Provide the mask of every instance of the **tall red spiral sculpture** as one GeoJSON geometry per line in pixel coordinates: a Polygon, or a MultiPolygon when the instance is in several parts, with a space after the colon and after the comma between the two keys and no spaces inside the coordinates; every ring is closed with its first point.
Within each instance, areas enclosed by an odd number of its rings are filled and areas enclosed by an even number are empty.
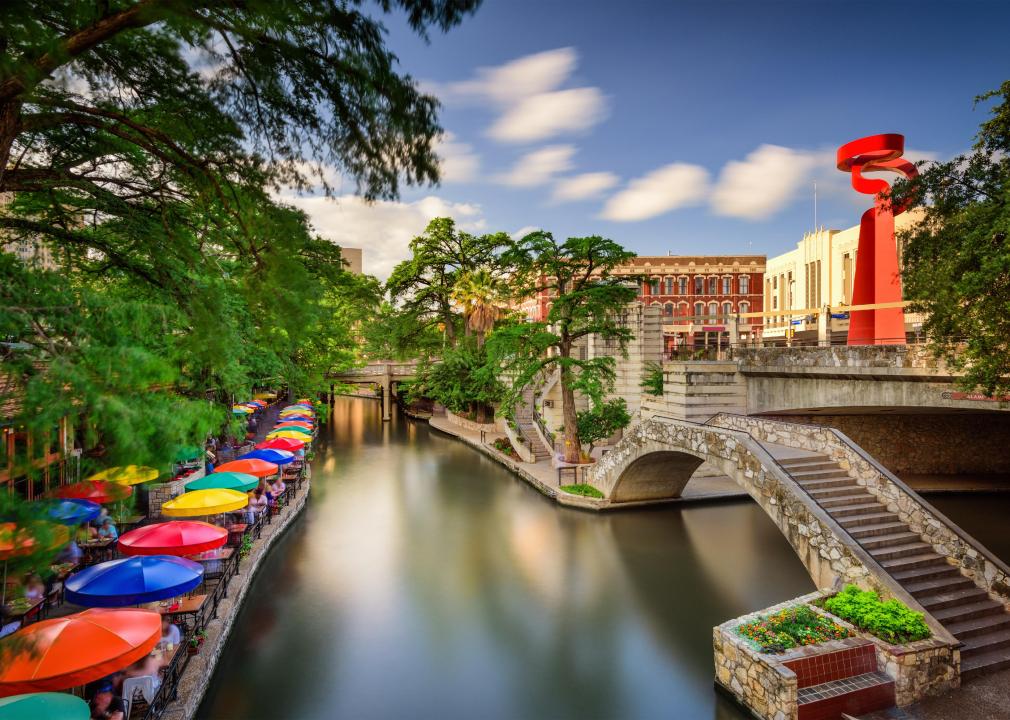
{"type": "MultiPolygon", "coordinates": [[[[863,177],[863,173],[878,171],[893,171],[912,179],[919,173],[911,162],[901,159],[904,152],[904,137],[899,134],[880,134],[855,140],[840,147],[837,154],[838,170],[851,173],[851,185],[858,192],[875,196],[874,207],[863,214],[861,218],[852,301],[853,305],[896,303],[902,300],[901,282],[894,228],[894,217],[905,211],[908,206],[894,206],[886,196],[880,196],[891,188],[886,180],[863,177]]],[[[904,312],[900,306],[886,309],[856,310],[850,313],[848,345],[887,344],[905,344],[904,312]]]]}

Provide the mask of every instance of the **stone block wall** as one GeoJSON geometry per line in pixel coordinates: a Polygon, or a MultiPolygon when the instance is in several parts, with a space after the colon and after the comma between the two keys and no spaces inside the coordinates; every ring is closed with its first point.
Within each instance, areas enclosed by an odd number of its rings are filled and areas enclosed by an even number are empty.
{"type": "Polygon", "coordinates": [[[202,476],[202,475],[192,474],[183,478],[166,483],[162,483],[150,486],[148,500],[148,516],[152,518],[156,518],[161,515],[161,508],[164,503],[172,499],[185,492],[185,484],[202,476]]]}
{"type": "Polygon", "coordinates": [[[694,422],[703,422],[719,412],[744,412],[747,404],[747,390],[745,378],[740,374],[736,363],[701,361],[695,362],[669,361],[663,363],[664,383],[664,393],[662,397],[641,394],[642,417],[649,417],[659,414],[694,422]]]}
{"type": "Polygon", "coordinates": [[[496,433],[497,429],[494,422],[484,424],[469,420],[453,413],[446,408],[446,417],[449,422],[468,431],[479,432],[483,430],[490,433],[496,433]]]}
{"type": "Polygon", "coordinates": [[[1010,413],[959,413],[955,414],[792,415],[773,418],[788,422],[829,426],[840,430],[890,471],[900,476],[904,474],[1010,474],[1010,454],[1006,450],[1010,445],[1010,413]]]}
{"type": "Polygon", "coordinates": [[[807,367],[867,368],[888,369],[913,369],[930,371],[940,375],[948,374],[945,364],[934,356],[924,345],[869,345],[859,346],[838,345],[823,347],[798,346],[790,347],[764,347],[738,346],[731,349],[730,357],[744,365],[752,365],[763,368],[772,367],[796,368],[807,367]]]}
{"type": "MultiPolygon", "coordinates": [[[[950,522],[843,434],[831,429],[769,420],[762,418],[727,415],[721,415],[711,420],[712,425],[744,431],[758,440],[777,443],[824,454],[840,464],[856,482],[882,502],[937,552],[951,560],[980,587],[990,592],[1010,610],[1010,568],[950,522]]],[[[909,604],[903,596],[899,598],[909,604]]]]}

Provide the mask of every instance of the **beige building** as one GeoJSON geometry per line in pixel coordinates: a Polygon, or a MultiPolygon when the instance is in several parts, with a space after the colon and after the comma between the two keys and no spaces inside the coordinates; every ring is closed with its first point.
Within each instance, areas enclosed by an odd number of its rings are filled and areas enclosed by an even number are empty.
{"type": "MultiPolygon", "coordinates": [[[[817,316],[813,313],[827,306],[836,307],[851,304],[860,227],[856,225],[844,230],[819,229],[804,234],[796,249],[768,259],[764,279],[764,309],[767,314],[762,335],[766,338],[783,338],[817,332],[817,316]],[[809,314],[787,314],[788,311],[810,310],[809,314]],[[776,311],[783,311],[783,315],[775,315],[776,311]]],[[[899,215],[895,220],[895,227],[898,232],[913,225],[920,217],[915,211],[899,215]]],[[[848,319],[836,317],[831,320],[831,331],[844,332],[848,327],[848,319]]],[[[919,318],[910,314],[906,316],[906,331],[914,331],[919,318]]]]}
{"type": "Polygon", "coordinates": [[[340,247],[342,257],[345,263],[345,269],[356,274],[362,274],[363,270],[363,252],[361,248],[344,247],[340,247]]]}
{"type": "MultiPolygon", "coordinates": [[[[57,270],[57,265],[49,245],[35,238],[6,239],[0,236],[0,251],[16,255],[22,263],[40,268],[44,270],[57,270]]],[[[13,193],[0,193],[0,214],[4,213],[15,197],[13,193]]]]}

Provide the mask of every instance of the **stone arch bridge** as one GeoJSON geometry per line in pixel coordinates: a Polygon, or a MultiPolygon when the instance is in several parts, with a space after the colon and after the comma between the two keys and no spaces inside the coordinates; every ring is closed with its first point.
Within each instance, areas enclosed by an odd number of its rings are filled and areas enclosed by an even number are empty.
{"type": "Polygon", "coordinates": [[[678,497],[703,462],[719,469],[746,491],[780,529],[820,589],[850,582],[900,600],[925,615],[937,642],[946,647],[964,676],[1010,666],[1010,569],[836,429],[737,415],[720,414],[703,424],[658,415],[642,421],[594,466],[587,479],[614,504],[678,497]]]}
{"type": "MultiPolygon", "coordinates": [[[[332,382],[350,385],[380,385],[382,392],[382,415],[384,421],[389,421],[391,417],[392,399],[396,391],[396,385],[400,382],[416,377],[417,363],[376,362],[357,368],[353,368],[337,373],[332,373],[327,376],[332,382]]],[[[331,385],[331,396],[334,389],[331,385]]]]}

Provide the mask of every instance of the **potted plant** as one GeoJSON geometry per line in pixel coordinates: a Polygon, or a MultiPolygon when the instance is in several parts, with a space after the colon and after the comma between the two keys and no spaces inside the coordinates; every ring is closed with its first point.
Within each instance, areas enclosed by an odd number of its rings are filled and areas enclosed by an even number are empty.
{"type": "Polygon", "coordinates": [[[201,628],[195,632],[195,638],[197,642],[198,647],[204,643],[207,638],[207,634],[206,630],[201,628]]]}
{"type": "Polygon", "coordinates": [[[192,656],[197,655],[199,652],[200,642],[198,638],[195,636],[188,641],[187,655],[192,656]]]}

